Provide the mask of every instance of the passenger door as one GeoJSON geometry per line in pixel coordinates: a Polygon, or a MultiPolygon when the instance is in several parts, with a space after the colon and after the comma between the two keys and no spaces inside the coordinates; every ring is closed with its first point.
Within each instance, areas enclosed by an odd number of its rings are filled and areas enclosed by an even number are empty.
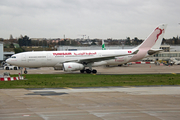
{"type": "Polygon", "coordinates": [[[26,61],[26,54],[22,54],[24,55],[21,55],[21,61],[26,61]]]}

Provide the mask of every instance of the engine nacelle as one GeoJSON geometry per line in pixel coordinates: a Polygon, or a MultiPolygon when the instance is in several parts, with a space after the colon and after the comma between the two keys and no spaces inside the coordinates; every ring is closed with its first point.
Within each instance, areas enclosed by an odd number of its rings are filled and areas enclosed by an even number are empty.
{"type": "Polygon", "coordinates": [[[83,65],[79,63],[75,63],[71,62],[72,63],[64,63],[63,65],[64,71],[70,71],[83,70],[84,69],[84,65],[83,65]]]}

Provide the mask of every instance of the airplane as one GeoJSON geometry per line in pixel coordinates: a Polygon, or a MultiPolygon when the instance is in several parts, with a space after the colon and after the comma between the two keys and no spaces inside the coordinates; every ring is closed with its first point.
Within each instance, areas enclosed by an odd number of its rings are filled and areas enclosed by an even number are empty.
{"type": "MultiPolygon", "coordinates": [[[[135,61],[141,59],[146,56],[156,52],[162,50],[160,49],[155,49],[151,47],[157,42],[159,43],[158,39],[161,37],[164,32],[167,25],[163,24],[161,24],[156,28],[142,44],[137,47],[132,49],[114,50],[95,50],[87,51],[89,50],[83,51],[40,51],[24,52],[13,55],[8,59],[6,61],[7,63],[21,67],[60,67],[62,70],[67,71],[75,71],[80,70],[81,73],[84,73],[86,70],[86,73],[97,73],[97,70],[93,69],[92,68],[92,67],[105,65],[112,60],[113,60],[118,57],[118,61],[119,61],[123,60],[124,62],[131,61],[135,61]],[[87,70],[86,67],[90,67],[87,70]],[[121,59],[120,55],[121,56],[123,57],[121,59]]],[[[27,72],[25,69],[24,73],[27,74],[27,72]]]]}
{"type": "Polygon", "coordinates": [[[174,58],[170,58],[170,61],[172,61],[172,63],[176,65],[180,65],[180,61],[179,61],[174,58]]]}
{"type": "MultiPolygon", "coordinates": [[[[107,60],[106,61],[106,66],[113,65],[123,66],[122,65],[122,64],[126,64],[130,62],[134,62],[138,60],[140,60],[151,55],[157,54],[159,52],[164,50],[160,49],[159,49],[161,45],[162,41],[165,31],[165,30],[167,26],[167,24],[161,24],[163,25],[159,25],[153,32],[155,32],[153,33],[141,44],[137,47],[134,49],[138,49],[139,51],[136,55],[132,55],[126,56],[116,57],[115,59],[107,60]],[[150,43],[150,39],[154,39],[155,43],[150,43]],[[148,41],[147,39],[149,39],[149,43],[148,41]],[[156,31],[158,33],[155,33],[156,31]]],[[[102,49],[105,50],[106,50],[103,39],[102,41],[102,49]]],[[[179,62],[180,64],[180,61],[179,62]]]]}
{"type": "MultiPolygon", "coordinates": [[[[94,50],[88,51],[90,50],[82,51],[40,51],[24,52],[13,55],[5,61],[8,63],[11,63],[12,65],[16,65],[20,67],[30,68],[47,67],[59,67],[63,70],[69,72],[69,71],[73,71],[80,70],[81,73],[84,73],[86,70],[86,73],[97,73],[97,71],[98,70],[92,69],[92,67],[107,64],[102,60],[114,59],[115,57],[129,55],[133,54],[137,54],[138,50],[136,49],[129,49],[125,50],[110,50],[106,51],[102,50],[94,50]],[[89,67],[89,69],[84,69],[87,67],[89,67]]],[[[27,74],[27,70],[25,69],[24,73],[27,74]]]]}

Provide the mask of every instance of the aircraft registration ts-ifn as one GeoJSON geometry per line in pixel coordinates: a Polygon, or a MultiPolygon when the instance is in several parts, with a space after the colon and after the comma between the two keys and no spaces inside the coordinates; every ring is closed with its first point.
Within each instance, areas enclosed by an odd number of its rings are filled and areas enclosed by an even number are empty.
{"type": "MultiPolygon", "coordinates": [[[[125,63],[139,60],[143,58],[161,51],[160,46],[167,25],[165,24],[161,24],[153,30],[153,32],[144,40],[142,44],[135,48],[131,49],[108,50],[93,50],[87,51],[89,50],[83,51],[40,51],[24,52],[13,55],[8,59],[6,61],[7,63],[21,67],[58,67],[65,71],[73,71],[80,70],[81,73],[97,73],[97,70],[93,69],[91,67],[105,65],[113,63],[114,64],[121,64],[125,63]]],[[[27,73],[27,70],[23,72],[27,73]]]]}

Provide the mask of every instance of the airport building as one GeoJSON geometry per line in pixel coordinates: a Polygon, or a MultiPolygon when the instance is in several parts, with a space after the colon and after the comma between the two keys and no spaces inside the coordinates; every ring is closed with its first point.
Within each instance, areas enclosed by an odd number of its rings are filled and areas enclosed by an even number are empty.
{"type": "Polygon", "coordinates": [[[162,49],[163,49],[163,51],[158,53],[158,54],[153,55],[147,58],[145,58],[141,61],[149,61],[164,60],[169,60],[171,58],[177,58],[175,59],[180,60],[180,53],[179,46],[173,46],[167,45],[163,45],[159,48],[162,49]]]}
{"type": "Polygon", "coordinates": [[[12,52],[4,52],[4,50],[3,43],[0,43],[0,63],[8,58],[12,55],[14,54],[13,50],[12,52]]]}
{"type": "Polygon", "coordinates": [[[0,43],[0,61],[3,61],[3,53],[4,53],[3,49],[3,45],[4,44],[0,43]]]}

